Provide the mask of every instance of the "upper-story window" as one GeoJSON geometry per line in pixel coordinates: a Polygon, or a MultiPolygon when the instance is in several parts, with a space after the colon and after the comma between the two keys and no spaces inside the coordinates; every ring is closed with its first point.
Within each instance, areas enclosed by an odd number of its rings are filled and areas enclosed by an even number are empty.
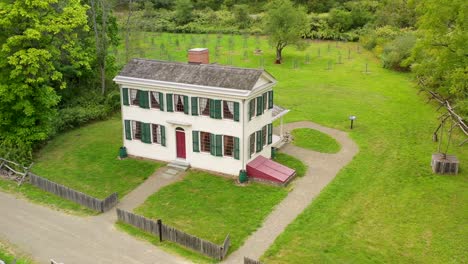
{"type": "Polygon", "coordinates": [[[263,144],[262,143],[263,146],[267,145],[267,126],[264,126],[262,129],[262,142],[263,144]]]}
{"type": "Polygon", "coordinates": [[[228,101],[223,101],[223,118],[226,119],[234,119],[234,102],[228,101]]]}
{"type": "Polygon", "coordinates": [[[210,103],[211,99],[205,98],[199,98],[199,111],[200,115],[210,116],[210,103]]]}
{"type": "Polygon", "coordinates": [[[138,107],[139,103],[139,90],[134,89],[130,89],[130,99],[131,105],[137,105],[138,107]]]}
{"type": "Polygon", "coordinates": [[[152,92],[150,93],[151,103],[151,107],[154,108],[160,108],[160,93],[158,92],[152,92]]]}
{"type": "Polygon", "coordinates": [[[184,112],[185,110],[184,100],[184,96],[176,94],[174,96],[174,102],[175,110],[178,112],[184,112]]]}
{"type": "Polygon", "coordinates": [[[253,117],[262,115],[267,109],[272,109],[273,107],[273,91],[269,91],[260,95],[255,98],[251,99],[249,102],[249,119],[252,119],[253,117]]]}

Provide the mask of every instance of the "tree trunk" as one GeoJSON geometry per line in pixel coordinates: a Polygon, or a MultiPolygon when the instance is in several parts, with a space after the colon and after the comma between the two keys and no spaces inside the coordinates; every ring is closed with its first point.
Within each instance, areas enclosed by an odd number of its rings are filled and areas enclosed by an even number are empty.
{"type": "Polygon", "coordinates": [[[276,57],[275,64],[281,64],[282,60],[282,48],[278,48],[277,46],[276,53],[276,57]]]}
{"type": "Polygon", "coordinates": [[[132,0],[129,0],[129,10],[127,18],[126,27],[125,47],[126,53],[126,62],[129,62],[129,54],[130,46],[129,48],[130,43],[129,39],[130,31],[130,24],[132,13],[132,0]]]}

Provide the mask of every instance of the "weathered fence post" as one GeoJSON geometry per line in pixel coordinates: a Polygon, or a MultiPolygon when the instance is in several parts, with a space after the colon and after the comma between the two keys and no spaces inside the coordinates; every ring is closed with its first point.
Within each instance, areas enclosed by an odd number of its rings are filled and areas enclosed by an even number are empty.
{"type": "Polygon", "coordinates": [[[157,220],[158,227],[159,239],[161,243],[163,241],[162,232],[162,220],[160,219],[157,220]]]}

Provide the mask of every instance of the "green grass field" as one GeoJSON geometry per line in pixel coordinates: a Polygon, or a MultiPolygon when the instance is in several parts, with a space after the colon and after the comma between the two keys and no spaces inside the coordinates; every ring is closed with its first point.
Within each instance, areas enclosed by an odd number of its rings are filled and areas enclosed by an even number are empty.
{"type": "Polygon", "coordinates": [[[264,219],[271,211],[287,194],[287,189],[255,183],[244,186],[237,186],[233,180],[199,171],[189,171],[182,181],[173,184],[162,189],[148,198],[145,203],[136,209],[136,213],[155,219],[161,219],[166,223],[184,231],[217,244],[222,244],[227,234],[231,235],[231,242],[230,253],[238,248],[248,236],[259,227],[264,219]]]}
{"type": "Polygon", "coordinates": [[[291,133],[293,137],[293,144],[297,146],[319,152],[326,153],[337,153],[341,148],[339,144],[335,139],[330,136],[319,131],[307,128],[301,128],[299,129],[294,129],[291,133]]]}
{"type": "Polygon", "coordinates": [[[157,162],[133,159],[118,160],[118,151],[122,143],[122,125],[119,115],[106,121],[98,122],[61,134],[48,143],[36,156],[35,162],[32,171],[51,180],[98,198],[102,199],[116,191],[121,199],[126,194],[140,184],[163,164],[157,162]]]}
{"type": "MultiPolygon", "coordinates": [[[[311,42],[309,47],[302,52],[288,46],[284,51],[284,64],[274,65],[274,51],[264,38],[249,37],[245,42],[243,36],[223,36],[219,39],[215,36],[160,34],[136,33],[131,36],[133,53],[128,56],[185,61],[187,47],[209,47],[212,62],[250,67],[263,67],[280,81],[275,90],[275,103],[292,110],[286,117],[287,122],[308,120],[349,132],[361,149],[355,158],[320,195],[287,229],[263,257],[267,263],[344,262],[454,263],[467,261],[465,246],[468,242],[468,229],[465,224],[468,217],[468,190],[466,165],[468,161],[468,148],[453,144],[449,152],[457,155],[462,165],[459,176],[445,176],[433,175],[430,168],[430,155],[437,150],[437,144],[431,141],[431,133],[436,129],[438,113],[435,105],[425,103],[426,99],[423,94],[418,95],[410,75],[382,69],[375,57],[361,48],[355,43],[311,42]],[[352,132],[348,129],[350,114],[358,117],[352,132]],[[263,55],[253,55],[256,48],[263,49],[263,55]],[[366,63],[370,72],[364,74],[366,63]],[[338,64],[340,55],[342,64],[338,64]],[[176,42],[182,43],[177,48],[176,42]]],[[[116,53],[121,64],[125,56],[122,46],[116,53]]],[[[462,137],[454,134],[454,142],[459,143],[462,137]]]]}
{"type": "Polygon", "coordinates": [[[14,260],[16,260],[16,264],[32,264],[34,263],[29,256],[24,255],[26,254],[19,253],[19,251],[13,246],[5,242],[1,241],[0,242],[0,260],[6,263],[7,264],[13,263],[14,260]]]}
{"type": "Polygon", "coordinates": [[[300,177],[304,176],[307,170],[307,165],[306,165],[300,160],[299,159],[284,153],[280,152],[278,152],[275,157],[274,160],[288,167],[296,170],[296,176],[300,177]]]}

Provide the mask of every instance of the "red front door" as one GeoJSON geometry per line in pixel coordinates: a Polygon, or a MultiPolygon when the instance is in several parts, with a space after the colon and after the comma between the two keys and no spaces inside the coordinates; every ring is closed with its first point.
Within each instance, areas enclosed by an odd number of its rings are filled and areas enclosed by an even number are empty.
{"type": "Polygon", "coordinates": [[[185,132],[182,130],[176,130],[176,142],[177,154],[177,158],[180,158],[185,159],[186,157],[186,149],[185,132]]]}

